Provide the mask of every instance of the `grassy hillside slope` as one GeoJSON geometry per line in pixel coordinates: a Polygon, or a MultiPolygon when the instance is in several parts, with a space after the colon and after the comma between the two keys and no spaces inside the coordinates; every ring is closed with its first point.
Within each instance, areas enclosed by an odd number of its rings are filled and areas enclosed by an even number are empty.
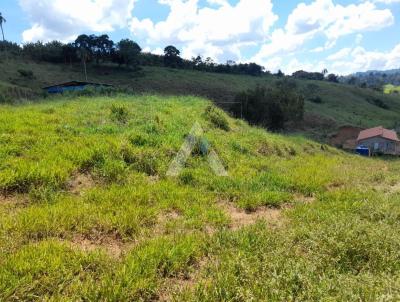
{"type": "Polygon", "coordinates": [[[398,160],[370,159],[353,156],[299,137],[274,135],[231,118],[202,99],[190,97],[121,96],[114,98],[84,98],[58,99],[16,106],[0,105],[0,262],[0,301],[48,300],[101,301],[374,301],[398,301],[400,297],[400,164],[398,160]],[[166,172],[196,120],[204,129],[204,136],[220,158],[229,175],[225,178],[214,175],[207,162],[207,152],[198,144],[179,177],[167,177],[166,172]]]}
{"type": "MultiPolygon", "coordinates": [[[[299,90],[309,97],[306,102],[306,120],[304,124],[295,126],[297,130],[306,130],[306,132],[312,132],[317,136],[325,135],[333,131],[339,126],[345,124],[366,127],[381,125],[388,127],[393,127],[400,117],[400,96],[392,95],[385,95],[369,89],[364,89],[347,85],[316,81],[296,80],[299,90]],[[320,96],[322,100],[321,104],[312,103],[309,98],[315,96],[320,96]],[[389,107],[385,109],[378,107],[374,102],[377,98],[389,107]]],[[[259,85],[270,86],[279,78],[271,76],[257,77],[221,74],[153,67],[144,67],[141,72],[134,72],[112,66],[99,66],[94,65],[89,67],[89,80],[114,84],[118,87],[125,88],[135,92],[146,92],[170,95],[198,95],[214,100],[226,108],[231,106],[225,102],[232,102],[236,93],[259,85]]],[[[29,61],[17,60],[8,60],[0,63],[0,68],[5,71],[0,74],[0,82],[39,91],[41,87],[70,80],[83,80],[82,69],[79,65],[72,66],[48,64],[43,63],[39,64],[29,61]],[[35,79],[22,78],[18,73],[20,69],[33,71],[35,79]]]]}
{"type": "Polygon", "coordinates": [[[400,93],[400,86],[397,86],[391,84],[385,85],[384,89],[384,93],[389,94],[395,93],[397,93],[395,92],[400,93]]]}

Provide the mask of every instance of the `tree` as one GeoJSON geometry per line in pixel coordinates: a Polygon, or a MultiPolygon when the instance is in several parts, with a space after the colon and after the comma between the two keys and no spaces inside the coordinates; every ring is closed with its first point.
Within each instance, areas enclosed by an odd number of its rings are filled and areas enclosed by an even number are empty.
{"type": "Polygon", "coordinates": [[[249,63],[247,66],[247,71],[246,73],[250,75],[257,76],[261,76],[265,69],[264,67],[259,65],[255,63],[249,63]]]}
{"type": "Polygon", "coordinates": [[[64,58],[63,51],[63,46],[64,46],[61,42],[57,41],[52,41],[47,43],[42,46],[41,60],[48,62],[55,63],[62,63],[64,58]]]}
{"type": "Polygon", "coordinates": [[[116,53],[118,63],[121,65],[121,63],[125,63],[127,67],[131,66],[135,68],[139,65],[139,56],[141,52],[142,49],[140,47],[137,43],[133,41],[128,39],[124,39],[119,42],[117,46],[118,48],[118,53],[116,53]]]}
{"type": "Polygon", "coordinates": [[[339,82],[338,80],[338,76],[334,74],[330,74],[327,76],[327,80],[330,82],[338,83],[339,82]]]}
{"type": "Polygon", "coordinates": [[[75,41],[74,45],[75,47],[78,51],[78,55],[80,58],[82,62],[84,70],[84,73],[86,81],[88,80],[87,73],[87,69],[86,64],[90,57],[92,53],[92,38],[86,35],[80,35],[75,41]]]}
{"type": "Polygon", "coordinates": [[[69,44],[63,45],[62,50],[63,55],[65,64],[69,63],[71,65],[73,64],[71,63],[77,59],[77,54],[76,49],[72,43],[67,43],[69,44]]]}
{"type": "Polygon", "coordinates": [[[286,75],[280,70],[278,70],[278,72],[276,74],[277,77],[283,77],[286,75]]]}
{"type": "Polygon", "coordinates": [[[202,69],[203,61],[202,57],[199,54],[197,57],[193,57],[192,60],[193,68],[197,70],[201,70],[202,69]]]}
{"type": "Polygon", "coordinates": [[[325,76],[326,75],[328,74],[328,70],[325,68],[324,68],[321,73],[325,76]]]}
{"type": "Polygon", "coordinates": [[[6,23],[6,19],[3,17],[1,11],[0,13],[0,27],[2,32],[3,42],[5,42],[5,39],[3,27],[3,23],[6,23]]]}
{"type": "Polygon", "coordinates": [[[254,124],[263,126],[273,130],[278,130],[284,128],[286,122],[295,122],[303,120],[304,110],[304,97],[299,94],[297,90],[297,84],[292,80],[284,79],[278,81],[272,88],[266,88],[258,86],[253,90],[248,90],[237,95],[235,99],[237,103],[233,108],[234,113],[238,116],[243,113],[243,117],[251,123],[254,124]]]}
{"type": "Polygon", "coordinates": [[[94,55],[97,64],[99,64],[101,60],[105,61],[108,57],[110,57],[112,50],[114,46],[114,42],[110,39],[108,35],[103,35],[99,36],[91,35],[89,38],[91,46],[91,50],[94,55]]]}
{"type": "Polygon", "coordinates": [[[353,76],[349,78],[347,82],[349,85],[356,85],[357,81],[357,78],[353,76]]]}
{"type": "Polygon", "coordinates": [[[324,76],[323,73],[315,72],[309,72],[301,70],[295,72],[291,75],[295,78],[311,80],[316,80],[320,81],[324,80],[324,76]]]}
{"type": "Polygon", "coordinates": [[[164,50],[164,65],[168,67],[176,68],[180,66],[182,62],[182,60],[180,56],[180,51],[175,47],[171,45],[169,46],[167,46],[164,50]]]}

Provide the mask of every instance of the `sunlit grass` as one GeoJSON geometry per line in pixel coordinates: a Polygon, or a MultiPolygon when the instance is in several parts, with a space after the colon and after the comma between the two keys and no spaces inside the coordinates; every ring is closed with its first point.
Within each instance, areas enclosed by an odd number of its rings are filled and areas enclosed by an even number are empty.
{"type": "Polygon", "coordinates": [[[38,103],[15,106],[0,105],[0,192],[0,300],[57,300],[147,301],[167,298],[179,301],[239,301],[376,300],[395,301],[399,299],[400,271],[400,194],[395,192],[399,182],[400,161],[393,159],[368,159],[345,153],[300,137],[272,134],[231,118],[202,99],[192,97],[122,96],[114,97],[53,99],[38,103]],[[170,164],[196,121],[202,126],[206,140],[217,153],[230,176],[222,177],[215,176],[204,154],[196,151],[188,160],[181,175],[175,178],[165,176],[170,164]],[[275,229],[263,222],[235,231],[229,228],[231,217],[223,208],[228,203],[252,213],[261,207],[283,208],[285,224],[275,229]],[[107,248],[111,241],[122,250],[121,255],[114,255],[107,248]],[[82,238],[92,243],[96,248],[86,249],[82,238]],[[302,203],[299,198],[309,198],[313,203],[302,203]]]}

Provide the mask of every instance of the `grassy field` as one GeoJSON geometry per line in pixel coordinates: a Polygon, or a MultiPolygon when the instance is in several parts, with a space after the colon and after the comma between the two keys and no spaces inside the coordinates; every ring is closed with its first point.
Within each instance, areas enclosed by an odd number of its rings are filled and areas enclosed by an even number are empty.
{"type": "Polygon", "coordinates": [[[384,89],[384,93],[388,94],[392,94],[398,92],[396,93],[400,93],[400,86],[396,86],[389,84],[387,85],[385,85],[384,89]]]}
{"type": "MultiPolygon", "coordinates": [[[[383,94],[372,90],[348,85],[317,81],[295,80],[300,92],[307,96],[306,107],[306,118],[303,124],[294,126],[294,130],[316,138],[327,137],[341,125],[351,125],[365,127],[372,127],[380,125],[390,128],[394,127],[398,121],[400,113],[400,96],[383,94]],[[318,95],[321,99],[322,103],[315,103],[310,100],[318,95]],[[385,109],[375,105],[376,100],[384,104],[385,109]]],[[[89,70],[89,80],[99,82],[109,83],[121,88],[138,93],[154,93],[166,95],[194,95],[208,98],[220,104],[225,108],[231,106],[225,102],[232,102],[237,93],[250,88],[253,89],[257,85],[270,86],[279,79],[272,76],[256,77],[241,75],[232,75],[154,67],[145,67],[139,72],[134,72],[113,66],[102,66],[90,65],[89,70]]],[[[0,92],[13,99],[28,96],[33,93],[41,94],[42,87],[70,80],[83,80],[82,68],[79,64],[71,66],[62,64],[35,63],[31,61],[9,59],[0,63],[0,67],[3,71],[0,75],[0,92]],[[32,71],[34,78],[25,78],[20,76],[18,71],[22,69],[32,71]],[[7,89],[1,87],[7,85],[7,89]]]]}
{"type": "Polygon", "coordinates": [[[245,122],[233,119],[203,99],[193,97],[121,96],[115,97],[50,99],[30,104],[0,106],[0,301],[363,301],[399,301],[400,292],[400,160],[394,159],[357,157],[297,136],[280,136],[249,126],[245,122]],[[179,177],[167,177],[166,172],[196,120],[201,125],[208,143],[217,153],[229,176],[221,177],[214,175],[207,162],[207,151],[201,151],[204,144],[198,144],[179,177]]]}

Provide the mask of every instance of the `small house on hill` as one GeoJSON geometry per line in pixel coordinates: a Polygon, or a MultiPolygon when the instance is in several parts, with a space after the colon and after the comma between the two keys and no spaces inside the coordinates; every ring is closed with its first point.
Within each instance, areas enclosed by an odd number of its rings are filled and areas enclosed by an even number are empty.
{"type": "Polygon", "coordinates": [[[365,147],[370,150],[370,154],[381,154],[396,155],[400,155],[400,141],[395,131],[386,129],[380,126],[381,127],[377,127],[361,131],[357,139],[357,145],[365,147]]]}
{"type": "Polygon", "coordinates": [[[80,91],[90,87],[97,88],[109,87],[113,87],[112,85],[106,84],[89,82],[71,81],[72,82],[68,82],[50,86],[42,88],[46,91],[51,94],[58,93],[62,93],[68,91],[80,91]]]}

